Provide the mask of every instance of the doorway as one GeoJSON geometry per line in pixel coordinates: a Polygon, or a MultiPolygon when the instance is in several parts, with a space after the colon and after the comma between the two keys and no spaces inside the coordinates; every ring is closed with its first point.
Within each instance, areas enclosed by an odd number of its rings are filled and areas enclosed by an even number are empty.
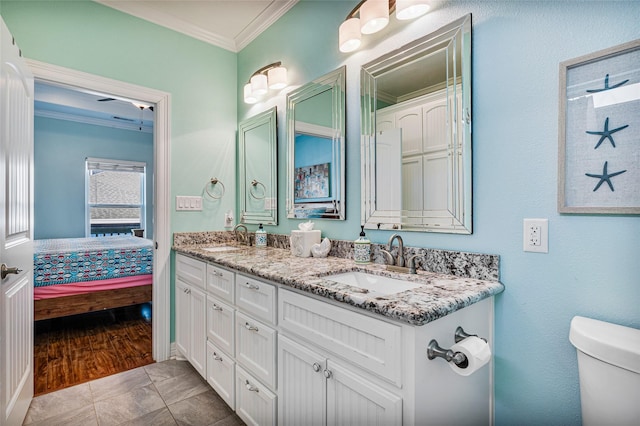
{"type": "Polygon", "coordinates": [[[152,358],[157,362],[169,359],[170,355],[170,269],[169,265],[171,242],[169,219],[170,172],[169,167],[170,132],[170,97],[168,93],[94,75],[33,60],[27,60],[27,64],[33,73],[36,80],[50,84],[76,88],[80,90],[102,94],[108,94],[115,98],[137,100],[154,106],[155,120],[153,134],[153,152],[155,171],[153,182],[153,223],[154,227],[153,242],[155,249],[153,259],[153,284],[152,297],[153,301],[152,318],[152,358]]]}

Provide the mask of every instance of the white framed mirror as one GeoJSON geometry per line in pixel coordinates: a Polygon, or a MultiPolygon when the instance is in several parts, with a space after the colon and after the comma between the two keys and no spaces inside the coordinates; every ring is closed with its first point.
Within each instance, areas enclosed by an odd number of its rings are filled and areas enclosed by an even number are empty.
{"type": "Polygon", "coordinates": [[[383,229],[468,234],[472,233],[472,181],[471,122],[471,15],[469,14],[430,34],[362,66],[361,73],[362,117],[361,173],[362,181],[362,221],[367,229],[383,229]]]}
{"type": "Polygon", "coordinates": [[[240,222],[251,224],[277,225],[278,221],[277,208],[277,135],[276,106],[268,110],[239,123],[239,180],[240,222]]]}
{"type": "Polygon", "coordinates": [[[346,67],[343,66],[287,94],[287,143],[288,153],[286,209],[288,218],[297,218],[332,219],[345,220],[345,93],[346,67]]]}

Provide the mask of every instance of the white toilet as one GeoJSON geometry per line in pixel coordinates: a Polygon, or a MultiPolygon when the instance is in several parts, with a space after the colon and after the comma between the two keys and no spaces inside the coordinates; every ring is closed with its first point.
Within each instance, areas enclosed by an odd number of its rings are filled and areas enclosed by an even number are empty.
{"type": "Polygon", "coordinates": [[[577,348],[583,426],[619,425],[640,425],[640,330],[583,317],[575,316],[571,322],[569,340],[577,348]]]}

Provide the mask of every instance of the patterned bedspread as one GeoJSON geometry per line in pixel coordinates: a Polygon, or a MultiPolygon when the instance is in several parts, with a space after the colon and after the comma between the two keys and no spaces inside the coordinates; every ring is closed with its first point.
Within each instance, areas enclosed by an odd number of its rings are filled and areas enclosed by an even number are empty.
{"type": "Polygon", "coordinates": [[[153,262],[153,245],[151,240],[130,236],[112,236],[106,237],[34,240],[34,287],[40,287],[61,284],[152,274],[153,262]]]}

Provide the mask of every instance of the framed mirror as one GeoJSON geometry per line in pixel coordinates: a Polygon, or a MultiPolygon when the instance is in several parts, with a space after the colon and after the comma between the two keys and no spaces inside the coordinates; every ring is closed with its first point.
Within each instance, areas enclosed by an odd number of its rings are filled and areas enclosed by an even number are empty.
{"type": "Polygon", "coordinates": [[[361,70],[362,118],[362,220],[366,228],[468,234],[472,233],[472,180],[471,123],[471,14],[466,16],[420,39],[364,65],[361,70]]]}
{"type": "Polygon", "coordinates": [[[286,209],[288,217],[305,219],[310,218],[332,219],[345,220],[345,90],[346,70],[344,66],[290,92],[287,96],[287,138],[288,156],[286,209]]]}
{"type": "Polygon", "coordinates": [[[276,106],[266,111],[239,123],[239,180],[240,222],[251,224],[277,225],[277,135],[276,106]]]}

